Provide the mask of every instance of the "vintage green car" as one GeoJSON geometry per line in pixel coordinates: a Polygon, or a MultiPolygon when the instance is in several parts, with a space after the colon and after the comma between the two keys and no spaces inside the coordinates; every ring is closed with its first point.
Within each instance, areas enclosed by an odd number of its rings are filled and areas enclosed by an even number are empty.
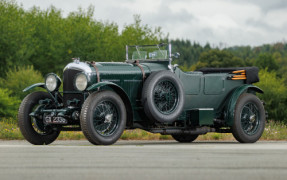
{"type": "Polygon", "coordinates": [[[139,128],[154,133],[168,134],[179,142],[192,142],[200,135],[210,132],[232,133],[237,140],[242,143],[252,143],[257,141],[261,136],[264,130],[266,115],[262,101],[255,94],[264,92],[261,89],[251,84],[259,81],[258,74],[258,68],[254,67],[232,68],[205,68],[190,72],[184,72],[172,63],[172,58],[178,57],[179,53],[172,53],[170,44],[160,44],[156,45],[126,46],[126,62],[82,62],[77,58],[65,67],[63,73],[63,92],[59,91],[62,81],[56,74],[52,73],[47,74],[44,83],[38,83],[27,87],[24,91],[30,90],[36,87],[43,87],[47,92],[41,91],[32,93],[26,96],[20,105],[18,117],[20,130],[25,138],[31,143],[37,145],[50,144],[56,139],[61,131],[82,131],[88,140],[94,145],[109,145],[115,143],[121,136],[124,130],[139,128]]]}

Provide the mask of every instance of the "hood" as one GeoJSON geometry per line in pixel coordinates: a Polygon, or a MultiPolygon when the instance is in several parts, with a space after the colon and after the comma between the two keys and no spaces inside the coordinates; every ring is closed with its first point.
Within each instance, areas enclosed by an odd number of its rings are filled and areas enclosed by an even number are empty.
{"type": "Polygon", "coordinates": [[[82,71],[86,73],[92,73],[93,70],[92,69],[89,64],[88,64],[84,62],[73,62],[71,63],[70,63],[65,67],[63,71],[67,70],[68,69],[72,69],[82,71]]]}

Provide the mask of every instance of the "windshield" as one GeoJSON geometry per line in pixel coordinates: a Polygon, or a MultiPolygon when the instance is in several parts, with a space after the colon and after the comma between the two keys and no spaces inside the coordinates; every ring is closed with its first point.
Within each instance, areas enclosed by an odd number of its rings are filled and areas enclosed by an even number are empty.
{"type": "Polygon", "coordinates": [[[168,44],[160,44],[156,45],[142,45],[130,46],[126,46],[126,59],[129,60],[167,60],[169,57],[169,51],[168,44]]]}

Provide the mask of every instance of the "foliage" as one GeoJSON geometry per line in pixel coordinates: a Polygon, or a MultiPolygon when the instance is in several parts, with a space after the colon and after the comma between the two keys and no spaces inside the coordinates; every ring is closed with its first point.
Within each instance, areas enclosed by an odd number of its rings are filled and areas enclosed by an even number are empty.
{"type": "Polygon", "coordinates": [[[287,138],[287,125],[282,123],[273,121],[269,121],[266,125],[262,136],[261,139],[268,140],[286,140],[287,138]]]}
{"type": "MultiPolygon", "coordinates": [[[[43,82],[44,80],[40,72],[35,70],[34,70],[33,66],[24,66],[22,67],[16,67],[9,69],[6,73],[6,77],[0,79],[0,87],[2,88],[6,88],[10,90],[11,90],[11,95],[19,98],[22,99],[29,93],[32,91],[26,92],[24,94],[23,89],[35,83],[43,82]]],[[[36,90],[40,90],[38,89],[34,89],[34,91],[36,90]]]]}
{"type": "Polygon", "coordinates": [[[174,52],[179,52],[181,55],[181,57],[173,62],[180,65],[182,69],[188,71],[208,66],[211,67],[215,67],[219,66],[223,67],[232,66],[251,66],[253,65],[262,68],[268,67],[269,71],[276,70],[278,69],[278,76],[284,77],[284,75],[287,75],[287,44],[279,42],[274,44],[267,44],[260,46],[256,47],[246,46],[237,46],[221,49],[215,46],[211,47],[208,43],[203,46],[195,42],[192,43],[190,40],[169,40],[173,45],[174,52]],[[226,63],[221,62],[224,57],[229,57],[226,63]],[[213,57],[209,57],[205,54],[213,55],[213,57]],[[211,58],[210,60],[206,60],[206,58],[211,58]],[[260,62],[261,60],[266,62],[260,62]],[[216,62],[212,62],[215,60],[216,62]],[[232,56],[229,55],[232,54],[232,56]]]}
{"type": "Polygon", "coordinates": [[[134,24],[128,25],[125,26],[122,32],[121,39],[121,46],[124,47],[125,45],[144,44],[152,44],[157,43],[160,38],[162,38],[163,34],[160,27],[153,29],[147,25],[141,25],[141,20],[139,15],[135,15],[134,18],[134,24]]]}
{"type": "Polygon", "coordinates": [[[17,122],[12,118],[8,118],[6,119],[1,119],[0,124],[0,139],[11,140],[23,140],[24,138],[22,134],[21,133],[19,128],[15,122],[17,122]]]}
{"type": "Polygon", "coordinates": [[[101,22],[94,19],[94,9],[91,5],[87,10],[79,9],[78,11],[70,13],[66,18],[62,17],[61,11],[52,6],[46,10],[41,10],[35,7],[26,12],[23,8],[12,1],[0,0],[0,78],[5,75],[6,70],[15,66],[32,65],[43,74],[50,72],[62,72],[63,67],[70,62],[72,57],[79,57],[84,61],[123,61],[125,57],[125,44],[153,44],[158,43],[163,34],[160,28],[152,28],[147,25],[142,25],[140,17],[137,14],[134,18],[135,22],[133,24],[127,25],[123,28],[122,32],[119,32],[118,25],[114,23],[105,22],[101,22]]]}
{"type": "Polygon", "coordinates": [[[32,33],[34,30],[28,22],[27,13],[15,3],[12,1],[6,1],[0,0],[0,77],[4,75],[7,68],[13,67],[16,64],[20,66],[27,64],[30,64],[29,59],[32,55],[34,53],[32,33]]]}
{"type": "MultiPolygon", "coordinates": [[[[171,43],[173,48],[173,52],[179,52],[180,54],[180,55],[179,59],[175,59],[173,63],[177,63],[183,70],[189,71],[191,66],[197,63],[201,53],[207,51],[209,51],[211,48],[209,44],[206,44],[204,47],[194,41],[192,44],[190,40],[181,40],[177,39],[175,40],[170,40],[170,44],[171,43]]],[[[167,41],[169,40],[164,40],[167,41]]]]}
{"type": "Polygon", "coordinates": [[[18,108],[20,103],[20,100],[18,98],[14,97],[11,96],[11,91],[7,90],[9,89],[4,89],[0,88],[0,118],[5,117],[15,117],[17,113],[18,108]]]}
{"type": "Polygon", "coordinates": [[[222,67],[241,67],[245,65],[245,64],[243,60],[235,56],[229,52],[224,50],[213,49],[206,52],[204,52],[200,55],[199,60],[195,66],[194,69],[197,69],[205,67],[217,67],[215,68],[222,67]]]}
{"type": "Polygon", "coordinates": [[[269,72],[265,69],[259,72],[260,82],[256,83],[257,86],[263,89],[264,93],[265,94],[258,94],[261,99],[266,103],[265,108],[268,112],[268,119],[280,121],[287,123],[287,88],[285,84],[284,83],[284,79],[276,76],[276,72],[269,72]]]}
{"type": "Polygon", "coordinates": [[[265,54],[259,54],[259,55],[255,62],[255,65],[260,68],[263,69],[267,68],[270,71],[274,71],[278,70],[279,67],[275,60],[275,59],[272,55],[268,53],[263,53],[265,54]]]}

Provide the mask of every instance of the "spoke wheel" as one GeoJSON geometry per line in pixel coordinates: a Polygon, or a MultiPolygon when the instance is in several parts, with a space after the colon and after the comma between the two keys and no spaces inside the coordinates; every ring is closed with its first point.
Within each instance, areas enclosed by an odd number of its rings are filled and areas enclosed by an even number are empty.
{"type": "Polygon", "coordinates": [[[41,100],[48,99],[52,97],[47,93],[45,92],[33,92],[25,97],[22,102],[19,109],[18,116],[18,122],[20,130],[22,134],[25,138],[28,141],[32,144],[37,145],[46,145],[51,143],[56,140],[56,139],[59,135],[60,131],[59,130],[55,130],[50,126],[46,126],[43,121],[43,115],[38,116],[36,119],[36,117],[32,117],[31,118],[30,113],[39,111],[39,110],[44,108],[44,106],[40,105],[39,102],[41,100]]]}
{"type": "Polygon", "coordinates": [[[254,95],[249,93],[243,93],[239,98],[236,105],[235,110],[233,126],[231,127],[233,135],[235,139],[242,143],[253,143],[260,139],[265,127],[265,120],[266,120],[264,107],[260,100],[254,95]]]}
{"type": "Polygon", "coordinates": [[[98,133],[103,136],[108,136],[112,135],[115,131],[118,125],[119,117],[119,112],[115,104],[114,104],[110,101],[101,101],[96,107],[94,111],[94,113],[93,124],[96,131],[98,133]]]}
{"type": "Polygon", "coordinates": [[[177,105],[178,99],[178,94],[176,88],[172,82],[168,81],[161,81],[155,86],[153,95],[154,97],[154,101],[155,105],[159,112],[163,113],[164,114],[168,114],[172,113],[175,109],[177,105]]]}
{"type": "Polygon", "coordinates": [[[248,135],[252,135],[256,134],[257,131],[260,124],[260,120],[258,107],[253,103],[249,103],[245,104],[240,115],[241,123],[242,128],[244,132],[248,135]]]}
{"type": "Polygon", "coordinates": [[[126,121],[127,117],[126,113],[126,109],[121,97],[112,91],[106,90],[105,91],[95,92],[90,95],[85,101],[82,107],[80,119],[81,123],[82,130],[87,139],[93,144],[98,145],[109,145],[115,143],[120,137],[124,130],[126,126],[126,121]]]}

